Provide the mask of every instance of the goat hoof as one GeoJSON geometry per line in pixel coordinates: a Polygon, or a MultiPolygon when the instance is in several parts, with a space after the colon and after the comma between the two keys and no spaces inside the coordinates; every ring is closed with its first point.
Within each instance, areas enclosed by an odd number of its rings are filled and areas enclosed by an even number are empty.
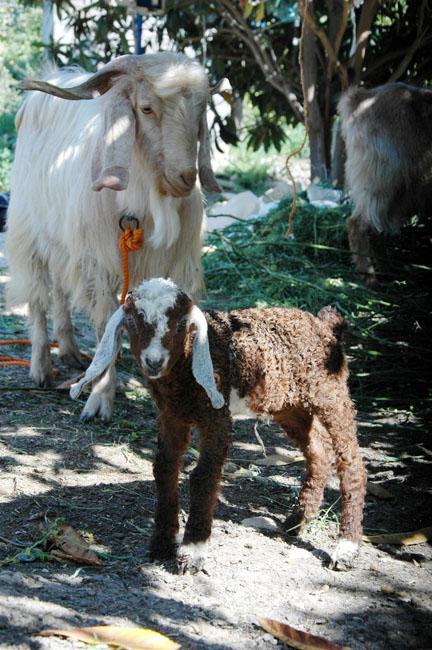
{"type": "Polygon", "coordinates": [[[293,537],[300,535],[304,527],[305,523],[304,515],[302,511],[294,511],[293,513],[287,516],[283,524],[283,528],[286,534],[293,537]]]}
{"type": "Polygon", "coordinates": [[[35,385],[41,388],[50,388],[53,383],[53,379],[51,371],[47,374],[42,372],[36,372],[31,369],[30,376],[33,381],[35,385]]]}
{"type": "Polygon", "coordinates": [[[334,552],[331,557],[329,567],[334,570],[345,571],[352,568],[359,551],[359,544],[346,539],[340,539],[334,552]]]}
{"type": "Polygon", "coordinates": [[[188,574],[196,574],[200,572],[207,573],[205,567],[207,543],[205,542],[198,542],[196,543],[182,544],[177,553],[177,563],[178,573],[183,575],[188,574]]]}
{"type": "Polygon", "coordinates": [[[104,423],[109,423],[112,418],[112,412],[113,408],[112,401],[107,395],[102,394],[92,393],[89,397],[79,419],[83,422],[98,418],[104,423]]]}
{"type": "Polygon", "coordinates": [[[60,362],[64,364],[71,367],[81,369],[85,369],[87,366],[87,364],[81,356],[80,352],[71,351],[73,352],[59,353],[60,362]]]}

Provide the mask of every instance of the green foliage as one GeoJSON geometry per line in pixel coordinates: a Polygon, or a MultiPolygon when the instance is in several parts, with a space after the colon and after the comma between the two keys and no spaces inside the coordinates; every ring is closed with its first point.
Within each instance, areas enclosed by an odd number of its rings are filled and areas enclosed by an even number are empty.
{"type": "Polygon", "coordinates": [[[8,138],[2,136],[0,139],[0,192],[6,192],[9,188],[9,179],[13,156],[12,148],[8,144],[8,138]]]}
{"type": "Polygon", "coordinates": [[[408,402],[408,406],[419,407],[432,399],[426,378],[425,354],[429,347],[430,315],[430,266],[413,264],[412,255],[422,234],[420,227],[406,228],[405,245],[399,243],[388,262],[387,276],[382,289],[371,289],[364,285],[352,267],[347,241],[345,222],[350,213],[350,205],[332,209],[316,210],[300,195],[294,222],[294,239],[285,238],[291,199],[284,200],[265,218],[235,224],[220,232],[215,231],[208,237],[204,265],[208,290],[206,306],[228,309],[256,306],[282,306],[302,308],[316,314],[323,305],[334,304],[351,325],[348,337],[348,350],[351,358],[352,380],[355,397],[360,400],[370,399],[368,406],[408,402]],[[397,368],[398,382],[393,380],[397,368]]]}
{"type": "MultiPolygon", "coordinates": [[[[285,176],[285,155],[281,154],[274,144],[266,148],[262,145],[254,150],[249,147],[248,134],[255,123],[256,113],[246,101],[245,106],[244,126],[241,131],[243,136],[236,146],[231,146],[228,152],[228,163],[223,173],[236,183],[238,190],[249,189],[259,196],[272,186],[277,178],[281,175],[285,176]]],[[[304,139],[304,126],[299,124],[294,127],[288,127],[284,135],[286,153],[298,148],[304,139]]],[[[307,142],[299,157],[309,158],[309,147],[307,142]]]]}
{"type": "Polygon", "coordinates": [[[40,67],[41,61],[40,25],[41,17],[41,7],[24,7],[16,0],[5,0],[0,6],[0,64],[3,64],[0,80],[0,191],[5,191],[9,189],[9,176],[16,136],[14,124],[14,117],[20,102],[20,95],[16,87],[17,81],[21,80],[35,72],[40,67]]]}
{"type": "MultiPolygon", "coordinates": [[[[280,73],[293,93],[302,101],[302,94],[298,62],[299,17],[296,0],[277,0],[232,2],[238,9],[235,19],[235,10],[230,14],[220,0],[213,0],[209,2],[168,0],[167,13],[158,23],[159,43],[162,44],[168,35],[179,50],[193,48],[198,58],[206,64],[213,79],[228,77],[236,95],[241,98],[249,97],[258,114],[253,125],[249,125],[248,143],[254,150],[263,145],[267,150],[272,145],[279,149],[286,148],[285,136],[288,125],[297,123],[280,83],[279,90],[270,83],[270,74],[280,73]],[[267,74],[257,62],[257,58],[266,57],[277,62],[276,67],[267,63],[267,74]]],[[[372,26],[372,34],[366,53],[363,77],[369,87],[386,82],[410,51],[409,64],[402,78],[419,83],[431,81],[432,59],[431,40],[432,18],[429,7],[419,0],[397,0],[379,3],[377,16],[372,26]],[[419,49],[409,49],[415,41],[419,49]],[[422,40],[417,39],[419,28],[422,40]]],[[[316,92],[324,115],[326,54],[319,48],[318,82],[316,92]]],[[[327,30],[331,21],[329,9],[333,3],[316,0],[314,7],[317,20],[327,30]]],[[[341,60],[348,64],[352,41],[353,27],[351,21],[342,39],[341,60]]],[[[337,96],[340,91],[339,79],[335,74],[329,90],[331,94],[330,117],[335,113],[337,96]]],[[[363,7],[359,4],[355,11],[357,24],[363,7]]]]}
{"type": "Polygon", "coordinates": [[[70,0],[54,0],[58,15],[65,27],[73,36],[72,43],[70,37],[53,43],[51,53],[54,60],[61,64],[77,64],[90,71],[94,71],[99,63],[105,63],[117,56],[130,53],[130,49],[132,37],[132,18],[128,15],[125,7],[119,6],[108,0],[94,0],[78,5],[70,0]]]}

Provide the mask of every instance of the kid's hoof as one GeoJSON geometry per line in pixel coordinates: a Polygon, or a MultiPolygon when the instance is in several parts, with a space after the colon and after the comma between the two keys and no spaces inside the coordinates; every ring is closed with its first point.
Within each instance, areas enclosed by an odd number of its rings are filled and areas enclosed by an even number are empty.
{"type": "Polygon", "coordinates": [[[206,542],[197,542],[199,543],[182,544],[178,550],[177,555],[177,561],[178,573],[183,575],[186,574],[195,574],[201,572],[207,573],[205,567],[207,544],[206,542]]]}
{"type": "Polygon", "coordinates": [[[154,538],[150,544],[149,554],[149,558],[151,562],[163,562],[177,559],[176,558],[176,544],[167,544],[165,539],[163,541],[159,538],[154,538]]]}
{"type": "Polygon", "coordinates": [[[330,561],[330,568],[334,570],[345,571],[352,568],[359,551],[359,544],[345,539],[340,539],[330,561]]]}
{"type": "Polygon", "coordinates": [[[292,514],[288,515],[283,524],[283,528],[286,534],[290,536],[296,536],[300,535],[304,527],[305,523],[304,516],[302,511],[294,511],[292,514]]]}

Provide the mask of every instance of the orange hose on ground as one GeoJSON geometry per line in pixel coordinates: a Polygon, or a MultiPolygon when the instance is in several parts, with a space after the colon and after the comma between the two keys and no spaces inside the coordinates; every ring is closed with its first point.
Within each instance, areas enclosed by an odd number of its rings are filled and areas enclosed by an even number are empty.
{"type": "MultiPolygon", "coordinates": [[[[139,228],[132,230],[130,226],[126,226],[119,239],[119,245],[122,255],[123,282],[123,286],[120,303],[124,304],[129,287],[129,261],[128,259],[129,253],[139,250],[143,245],[143,229],[139,228]]],[[[27,360],[23,360],[8,356],[0,356],[0,366],[17,366],[30,367],[31,363],[27,360]]],[[[18,339],[14,340],[1,340],[0,345],[31,345],[31,340],[25,339],[18,339]]],[[[52,342],[49,347],[58,347],[58,342],[52,342]]]]}
{"type": "Polygon", "coordinates": [[[16,359],[13,357],[4,356],[0,356],[0,366],[17,366],[30,367],[31,363],[27,360],[16,359]]]}
{"type": "MultiPolygon", "coordinates": [[[[0,356],[0,366],[14,366],[29,367],[31,366],[31,362],[27,360],[18,359],[10,356],[0,356]]],[[[0,340],[0,346],[15,345],[31,345],[31,340],[25,339],[18,339],[14,340],[12,339],[10,340],[0,340]]],[[[53,341],[50,345],[50,347],[58,347],[58,341],[53,341]]]]}

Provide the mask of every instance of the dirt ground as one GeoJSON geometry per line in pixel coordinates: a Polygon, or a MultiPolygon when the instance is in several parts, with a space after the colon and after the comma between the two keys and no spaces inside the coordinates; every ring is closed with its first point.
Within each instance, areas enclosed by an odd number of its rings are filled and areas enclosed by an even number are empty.
{"type": "MultiPolygon", "coordinates": [[[[258,616],[267,616],[355,649],[432,648],[432,548],[428,543],[405,547],[363,544],[356,567],[351,572],[334,572],[325,566],[335,544],[339,506],[336,479],[329,485],[322,513],[310,526],[302,540],[289,538],[279,530],[258,530],[241,524],[246,517],[267,516],[279,525],[295,503],[305,466],[279,429],[262,423],[258,426],[270,460],[266,460],[254,434],[254,421],[238,422],[221,490],[205,574],[180,576],[169,566],[150,564],[146,558],[155,501],[152,467],[156,438],[155,411],[142,386],[128,374],[132,367],[126,350],[121,366],[122,384],[117,392],[115,418],[110,426],[79,423],[80,403],[72,402],[65,391],[34,391],[24,368],[1,369],[0,437],[0,648],[55,650],[85,647],[77,641],[37,636],[42,629],[100,624],[134,624],[159,630],[188,648],[235,649],[284,647],[257,625],[258,616]],[[41,538],[40,525],[47,519],[60,519],[86,534],[105,562],[100,569],[55,560],[18,561],[15,556],[41,538]]],[[[409,531],[432,524],[430,478],[432,451],[427,422],[407,410],[378,409],[366,411],[358,410],[359,439],[371,481],[389,490],[390,499],[367,495],[364,526],[367,533],[409,531]]],[[[21,337],[25,331],[25,318],[6,314],[1,304],[0,338],[21,337]]],[[[187,455],[181,479],[184,515],[187,511],[187,482],[197,456],[193,446],[187,455]]],[[[78,333],[82,350],[91,351],[93,342],[87,327],[80,320],[78,333]]],[[[63,366],[57,382],[74,374],[63,366]]],[[[10,354],[29,355],[16,347],[10,354]]]]}

